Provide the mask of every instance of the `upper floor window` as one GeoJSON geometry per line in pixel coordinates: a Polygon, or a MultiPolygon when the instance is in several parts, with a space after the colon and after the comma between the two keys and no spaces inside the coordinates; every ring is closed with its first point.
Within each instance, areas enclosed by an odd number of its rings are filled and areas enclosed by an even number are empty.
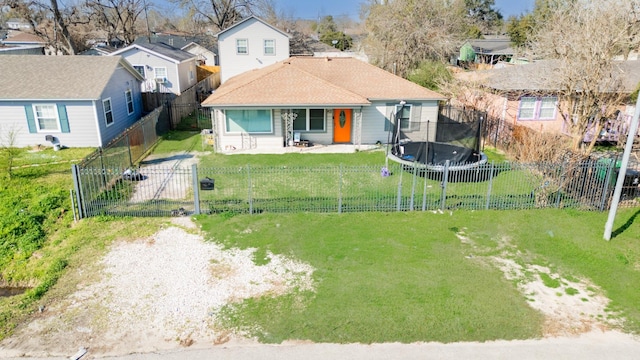
{"type": "Polygon", "coordinates": [[[248,40],[246,39],[236,39],[236,50],[237,54],[248,54],[248,40]]]}
{"type": "Polygon", "coordinates": [[[145,72],[145,66],[143,65],[133,65],[133,68],[144,78],[146,77],[145,72]]]}
{"type": "Polygon", "coordinates": [[[154,70],[155,78],[157,82],[161,83],[165,83],[167,80],[167,68],[165,67],[155,67],[154,70]]]}
{"type": "Polygon", "coordinates": [[[554,120],[556,116],[556,109],[557,97],[522,97],[520,100],[520,104],[518,114],[518,120],[554,120]]]}
{"type": "Polygon", "coordinates": [[[265,39],[264,42],[264,55],[275,55],[275,40],[271,39],[265,39]]]}

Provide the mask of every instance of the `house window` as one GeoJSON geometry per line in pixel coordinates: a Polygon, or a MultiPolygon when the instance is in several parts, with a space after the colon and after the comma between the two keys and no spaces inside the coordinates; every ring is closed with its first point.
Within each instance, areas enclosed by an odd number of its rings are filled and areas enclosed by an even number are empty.
{"type": "Polygon", "coordinates": [[[275,55],[275,40],[271,39],[265,39],[264,42],[264,55],[275,55]]]}
{"type": "Polygon", "coordinates": [[[248,54],[248,40],[246,39],[236,39],[236,50],[237,54],[248,54]]]}
{"type": "Polygon", "coordinates": [[[189,78],[190,82],[193,82],[194,80],[194,72],[195,71],[191,70],[189,72],[189,78]]]}
{"type": "Polygon", "coordinates": [[[518,114],[518,120],[554,120],[556,116],[556,107],[557,97],[522,97],[520,100],[520,104],[518,114]]]}
{"type": "Polygon", "coordinates": [[[103,101],[103,109],[105,118],[105,122],[107,126],[110,126],[114,122],[111,104],[111,99],[109,98],[104,100],[103,101]]]}
{"type": "Polygon", "coordinates": [[[291,112],[298,114],[293,123],[293,130],[296,131],[325,131],[325,109],[292,109],[291,112]]]}
{"type": "Polygon", "coordinates": [[[60,131],[58,115],[57,110],[55,105],[51,104],[44,105],[34,105],[34,113],[37,126],[39,131],[60,131]]]}
{"type": "Polygon", "coordinates": [[[395,106],[396,120],[400,125],[400,130],[411,130],[411,112],[412,104],[405,104],[403,105],[399,104],[395,106]]]}
{"type": "Polygon", "coordinates": [[[144,78],[146,78],[145,71],[145,66],[143,65],[133,65],[133,68],[144,78]]]}
{"type": "Polygon", "coordinates": [[[165,83],[167,80],[167,71],[166,67],[156,67],[155,69],[154,67],[154,72],[156,81],[160,83],[165,83]]]}
{"type": "Polygon", "coordinates": [[[132,92],[131,90],[127,90],[126,92],[125,90],[125,98],[127,106],[127,111],[128,115],[130,115],[134,112],[134,108],[132,92]]]}
{"type": "Polygon", "coordinates": [[[273,133],[271,111],[266,109],[256,109],[254,110],[225,110],[226,120],[226,132],[231,133],[239,133],[243,132],[250,133],[273,133]]]}

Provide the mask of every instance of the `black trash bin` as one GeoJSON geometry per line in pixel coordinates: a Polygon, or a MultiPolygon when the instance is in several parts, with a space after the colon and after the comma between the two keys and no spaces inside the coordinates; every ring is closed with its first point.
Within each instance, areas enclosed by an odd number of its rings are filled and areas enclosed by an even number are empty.
{"type": "Polygon", "coordinates": [[[640,191],[639,187],[640,181],[640,171],[632,169],[626,169],[625,176],[623,182],[622,188],[621,197],[628,199],[633,199],[640,195],[640,191]]]}
{"type": "Polygon", "coordinates": [[[214,179],[212,179],[208,177],[206,177],[200,181],[200,189],[203,190],[214,190],[214,179]]]}

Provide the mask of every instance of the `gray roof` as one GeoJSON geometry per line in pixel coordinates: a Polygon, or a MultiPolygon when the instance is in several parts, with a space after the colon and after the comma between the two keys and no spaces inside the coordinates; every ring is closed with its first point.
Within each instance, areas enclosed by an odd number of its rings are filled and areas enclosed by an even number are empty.
{"type": "MultiPolygon", "coordinates": [[[[545,60],[533,62],[529,64],[508,66],[504,68],[488,70],[481,76],[487,79],[486,85],[494,89],[505,91],[554,91],[560,89],[560,84],[553,82],[558,76],[554,76],[554,72],[558,71],[561,63],[557,60],[545,60]]],[[[640,61],[636,60],[630,60],[628,61],[615,61],[613,65],[612,75],[621,79],[624,91],[629,93],[634,92],[640,82],[640,61]]]]}
{"type": "Polygon", "coordinates": [[[217,52],[217,47],[215,43],[215,38],[212,36],[184,36],[168,34],[154,34],[149,37],[147,36],[140,36],[134,40],[134,44],[162,43],[180,49],[184,49],[184,47],[192,43],[195,43],[211,51],[217,52]],[[148,41],[150,37],[151,41],[148,41]]]}
{"type": "Polygon", "coordinates": [[[283,31],[272,25],[261,19],[256,16],[251,16],[249,17],[244,19],[232,25],[216,34],[215,36],[218,37],[222,34],[252,19],[262,23],[267,26],[289,38],[291,37],[289,34],[283,31]]]}
{"type": "Polygon", "coordinates": [[[143,51],[148,51],[156,54],[168,59],[179,63],[191,59],[196,58],[196,55],[190,53],[169,45],[161,43],[150,43],[147,42],[143,43],[135,43],[125,48],[119,50],[111,54],[117,55],[129,50],[133,48],[137,48],[143,51]]]}
{"type": "Polygon", "coordinates": [[[496,55],[510,55],[514,54],[514,50],[511,47],[511,43],[510,39],[506,39],[480,39],[468,40],[468,43],[472,46],[474,50],[477,54],[496,55]]]}
{"type": "Polygon", "coordinates": [[[50,100],[92,100],[99,99],[116,69],[120,67],[124,67],[140,80],[140,75],[124,60],[120,57],[88,56],[48,56],[26,55],[8,55],[1,58],[0,65],[0,99],[7,100],[35,100],[39,99],[50,100]]]}

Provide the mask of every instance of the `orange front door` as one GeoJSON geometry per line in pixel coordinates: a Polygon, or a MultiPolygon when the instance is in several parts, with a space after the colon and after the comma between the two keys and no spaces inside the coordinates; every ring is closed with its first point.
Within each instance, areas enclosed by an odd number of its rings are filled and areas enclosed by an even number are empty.
{"type": "Polygon", "coordinates": [[[333,143],[347,143],[351,142],[351,131],[352,109],[334,109],[333,120],[333,130],[334,134],[333,143]]]}

